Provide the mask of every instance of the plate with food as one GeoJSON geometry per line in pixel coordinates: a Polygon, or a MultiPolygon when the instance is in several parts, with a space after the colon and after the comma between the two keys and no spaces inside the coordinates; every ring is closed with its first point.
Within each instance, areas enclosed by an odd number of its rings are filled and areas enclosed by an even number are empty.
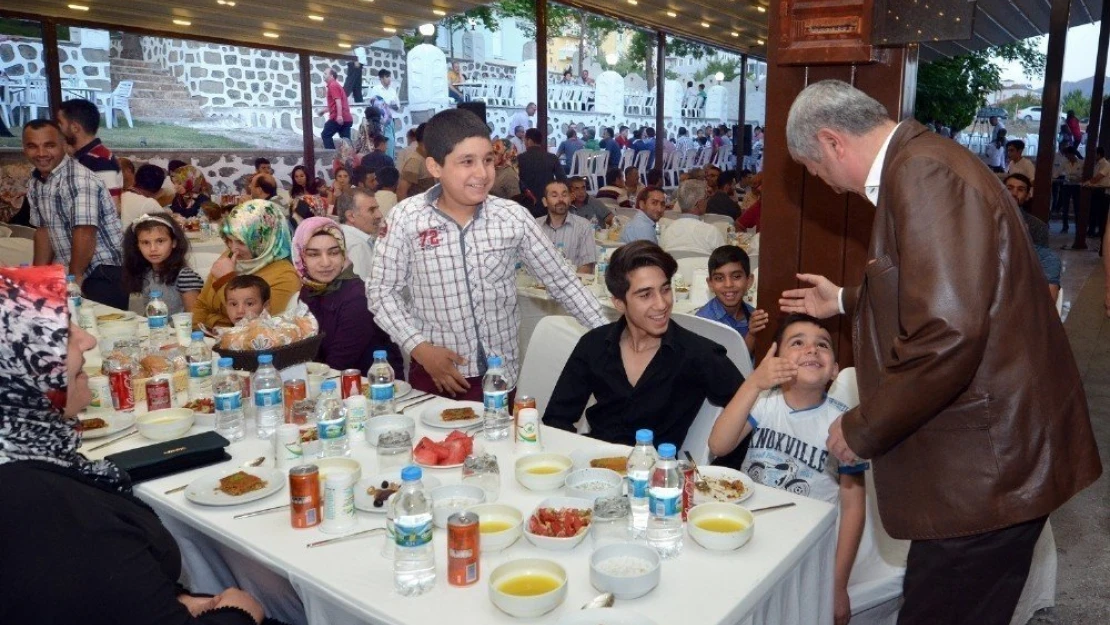
{"type": "Polygon", "coordinates": [[[623,476],[626,474],[627,459],[632,450],[630,446],[609,445],[576,450],[570,453],[574,470],[589,468],[603,468],[612,470],[623,476]]]}
{"type": "Polygon", "coordinates": [[[78,428],[84,440],[106,437],[124,430],[134,425],[136,419],[134,415],[126,413],[104,412],[106,413],[97,413],[87,414],[79,418],[78,428]]]}
{"type": "Polygon", "coordinates": [[[214,401],[215,400],[208,398],[199,399],[190,401],[182,405],[183,408],[187,408],[192,410],[198,414],[215,414],[214,401]]]}
{"type": "Polygon", "coordinates": [[[259,500],[283,489],[287,478],[282,471],[264,467],[243,467],[227,469],[200,477],[195,480],[186,487],[185,494],[186,499],[199,505],[216,506],[230,506],[259,500]]]}
{"type": "Polygon", "coordinates": [[[472,436],[457,430],[449,433],[445,439],[437,441],[427,437],[422,437],[413,450],[413,458],[415,463],[422,467],[433,469],[440,469],[457,468],[462,466],[466,457],[473,452],[474,441],[472,436]]]}
{"type": "Polygon", "coordinates": [[[98,324],[103,324],[115,322],[122,322],[134,320],[138,317],[134,312],[128,311],[121,311],[109,308],[98,308],[96,317],[98,324]]]}
{"type": "MultiPolygon", "coordinates": [[[[355,505],[356,509],[372,513],[383,514],[387,512],[387,503],[389,498],[399,490],[401,484],[400,469],[389,472],[385,472],[362,480],[355,485],[355,505]]],[[[424,475],[421,480],[426,493],[441,485],[439,479],[430,475],[424,475]]]]}
{"type": "Polygon", "coordinates": [[[443,429],[451,429],[464,428],[480,424],[483,418],[484,408],[483,403],[470,401],[434,401],[421,409],[421,422],[428,427],[443,429]]]}
{"type": "Polygon", "coordinates": [[[732,503],[738,503],[746,500],[754,494],[755,483],[749,476],[740,471],[726,467],[714,466],[699,466],[699,471],[705,483],[704,485],[695,484],[694,499],[695,504],[713,501],[732,503]]]}

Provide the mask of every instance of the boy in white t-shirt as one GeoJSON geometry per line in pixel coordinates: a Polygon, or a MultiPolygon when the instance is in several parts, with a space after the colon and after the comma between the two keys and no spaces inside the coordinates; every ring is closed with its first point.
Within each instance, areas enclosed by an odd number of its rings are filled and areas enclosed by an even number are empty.
{"type": "Polygon", "coordinates": [[[755,482],[840,505],[840,521],[835,561],[834,590],[834,617],[837,625],[848,623],[851,613],[846,584],[861,540],[865,517],[865,493],[864,472],[869,465],[842,466],[826,447],[829,426],[849,408],[824,393],[838,372],[830,334],[814,317],[794,313],[783,320],[775,342],[759,366],[743,384],[718,418],[709,437],[709,449],[715,456],[723,456],[732,451],[749,432],[755,431],[742,468],[755,482]]]}

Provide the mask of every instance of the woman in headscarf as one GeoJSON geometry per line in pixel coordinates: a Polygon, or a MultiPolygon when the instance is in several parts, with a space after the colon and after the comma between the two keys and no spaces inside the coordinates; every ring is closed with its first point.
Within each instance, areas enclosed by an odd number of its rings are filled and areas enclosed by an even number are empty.
{"type": "Polygon", "coordinates": [[[185,165],[172,172],[171,177],[176,193],[171,204],[171,211],[185,218],[196,217],[200,211],[203,204],[210,201],[211,188],[200,169],[190,165],[185,165]]]}
{"type": "Polygon", "coordinates": [[[514,166],[517,156],[517,150],[508,139],[499,139],[493,142],[495,173],[495,181],[490,191],[492,195],[510,200],[521,193],[519,174],[514,166]]]}
{"type": "Polygon", "coordinates": [[[310,217],[302,222],[295,233],[293,244],[296,251],[296,270],[304,282],[299,296],[316,318],[324,338],[316,358],[337,370],[354,368],[365,374],[373,362],[373,351],[385,350],[398,379],[404,378],[403,361],[400,350],[376,323],[368,308],[364,283],[353,271],[347,257],[345,237],[339,225],[330,219],[323,217],[310,217]]]}
{"type": "Polygon", "coordinates": [[[253,625],[263,621],[263,607],[244,591],[232,588],[215,597],[194,596],[178,583],[182,560],[178,546],[152,509],[132,494],[129,476],[108,460],[91,461],[77,451],[81,438],[78,416],[92,400],[83,354],[96,346],[96,339],[68,319],[64,271],[58,266],[0,269],[0,322],[4,335],[0,351],[0,498],[16,507],[0,516],[0,574],[5,596],[0,603],[0,623],[81,623],[85,625],[131,625],[168,624],[253,625]]]}
{"type": "Polygon", "coordinates": [[[269,311],[276,316],[284,312],[294,294],[300,290],[301,282],[291,260],[291,234],[284,209],[269,200],[250,200],[234,208],[224,219],[220,232],[229,249],[213,265],[193,309],[194,326],[198,327],[202,324],[210,328],[232,325],[225,311],[226,299],[224,287],[235,275],[253,274],[263,278],[271,288],[269,311]]]}

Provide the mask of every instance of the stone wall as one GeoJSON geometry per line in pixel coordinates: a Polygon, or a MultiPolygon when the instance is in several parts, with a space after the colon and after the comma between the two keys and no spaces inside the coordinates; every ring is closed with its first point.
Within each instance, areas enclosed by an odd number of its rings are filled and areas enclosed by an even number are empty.
{"type": "MultiPolygon", "coordinates": [[[[67,81],[72,81],[72,86],[80,86],[107,91],[112,89],[109,62],[110,42],[106,32],[79,28],[70,28],[72,41],[59,43],[59,55],[63,85],[70,86],[67,81]]],[[[14,79],[32,78],[46,80],[45,65],[41,39],[21,37],[12,37],[0,42],[0,71],[14,79]]]]}

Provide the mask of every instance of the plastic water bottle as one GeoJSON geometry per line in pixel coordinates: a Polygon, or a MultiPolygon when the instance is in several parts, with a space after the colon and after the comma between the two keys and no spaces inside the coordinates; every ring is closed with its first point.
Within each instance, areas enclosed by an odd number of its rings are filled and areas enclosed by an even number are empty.
{"type": "Polygon", "coordinates": [[[649,500],[649,513],[647,533],[648,542],[655,548],[662,558],[670,558],[676,556],[681,552],[683,544],[682,497],[684,478],[677,466],[675,445],[668,443],[659,445],[659,458],[653,469],[648,490],[649,500]]]}
{"type": "Polygon", "coordinates": [[[169,344],[176,345],[177,341],[169,326],[169,308],[163,299],[161,290],[151,290],[150,299],[146,305],[145,312],[148,322],[150,347],[154,350],[158,350],[169,344]]]}
{"type": "Polygon", "coordinates": [[[321,392],[316,401],[315,418],[317,428],[318,438],[321,444],[321,457],[327,457],[350,456],[350,447],[347,432],[346,410],[339,396],[335,380],[325,380],[321,386],[321,392]]]}
{"type": "MultiPolygon", "coordinates": [[[[604,260],[599,260],[596,266],[595,293],[598,297],[607,297],[609,294],[607,286],[605,281],[608,267],[608,262],[604,260]]],[[[601,255],[599,258],[603,258],[601,255]]]]}
{"type": "Polygon", "coordinates": [[[642,538],[646,534],[648,514],[648,488],[652,470],[655,465],[657,457],[653,444],[653,431],[646,429],[636,431],[636,441],[635,446],[628,458],[626,468],[628,483],[628,494],[631,506],[632,533],[635,538],[642,538]]]}
{"type": "Polygon", "coordinates": [[[81,289],[76,283],[74,275],[66,275],[66,289],[67,303],[71,321],[79,324],[80,316],[80,311],[83,300],[81,289]]]}
{"type": "Polygon", "coordinates": [[[252,379],[252,388],[255,410],[257,437],[261,439],[270,439],[275,433],[277,428],[284,420],[283,393],[283,382],[278,372],[273,365],[273,356],[269,354],[262,354],[257,357],[259,366],[252,379]]]}
{"type": "Polygon", "coordinates": [[[387,352],[383,350],[375,350],[373,353],[374,361],[367,374],[370,387],[370,418],[394,413],[395,373],[387,359],[387,352]]]}
{"type": "Polygon", "coordinates": [[[394,578],[396,590],[403,596],[418,596],[434,588],[436,576],[434,549],[432,544],[433,522],[431,503],[425,492],[421,480],[423,471],[417,466],[408,466],[401,471],[402,483],[399,491],[389,500],[390,514],[394,521],[394,578]]]}
{"type": "Polygon", "coordinates": [[[205,212],[201,211],[198,216],[198,221],[200,232],[204,238],[209,238],[212,234],[211,224],[205,212]]]}
{"type": "Polygon", "coordinates": [[[488,368],[482,382],[483,386],[484,413],[483,428],[485,438],[490,441],[507,439],[509,435],[510,424],[512,420],[509,412],[508,399],[509,392],[511,387],[502,367],[502,359],[498,356],[488,357],[488,368]]]}
{"type": "Polygon", "coordinates": [[[204,340],[204,334],[199,331],[194,331],[191,336],[192,340],[186,352],[186,356],[188,364],[188,397],[191,402],[204,399],[212,399],[213,395],[212,364],[212,353],[204,340]]]}
{"type": "Polygon", "coordinates": [[[218,362],[219,368],[219,373],[216,377],[214,385],[215,426],[218,433],[231,441],[241,440],[245,435],[245,420],[242,402],[242,388],[240,384],[239,377],[232,369],[233,363],[232,358],[220,358],[218,362]]]}

